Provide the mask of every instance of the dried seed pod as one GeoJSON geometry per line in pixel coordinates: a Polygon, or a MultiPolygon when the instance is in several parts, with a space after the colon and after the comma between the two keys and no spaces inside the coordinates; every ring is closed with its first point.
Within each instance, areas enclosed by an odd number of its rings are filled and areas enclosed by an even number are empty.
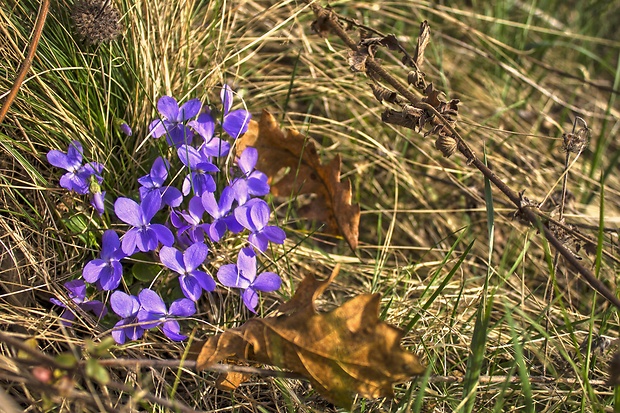
{"type": "Polygon", "coordinates": [[[442,152],[443,156],[448,158],[456,151],[457,147],[457,140],[452,137],[448,135],[440,135],[435,142],[435,148],[442,152]]]}
{"type": "Polygon", "coordinates": [[[120,22],[120,13],[109,0],[80,0],[74,4],[71,15],[75,28],[77,34],[84,39],[87,44],[97,44],[110,41],[116,38],[124,30],[123,26],[120,22]]]}
{"type": "Polygon", "coordinates": [[[563,141],[562,150],[565,152],[581,153],[589,143],[590,129],[584,126],[575,133],[567,133],[563,134],[563,141]]]}
{"type": "Polygon", "coordinates": [[[406,115],[399,111],[391,109],[386,109],[382,114],[382,121],[389,124],[399,125],[413,130],[415,131],[419,125],[419,119],[415,117],[406,115]]]}
{"type": "Polygon", "coordinates": [[[330,31],[333,24],[342,25],[338,19],[334,16],[332,10],[329,7],[325,8],[321,8],[317,14],[317,19],[311,23],[311,29],[321,37],[326,38],[330,31]]]}
{"type": "Polygon", "coordinates": [[[445,119],[453,125],[456,123],[458,115],[458,104],[461,102],[457,99],[453,99],[448,102],[441,101],[438,110],[442,115],[445,119]]]}
{"type": "Polygon", "coordinates": [[[370,86],[376,99],[380,102],[386,101],[391,103],[395,103],[398,97],[397,93],[380,85],[370,84],[370,86]]]}
{"type": "Polygon", "coordinates": [[[368,51],[363,51],[357,50],[359,51],[350,51],[348,54],[348,63],[350,67],[353,72],[365,72],[366,68],[365,63],[368,57],[368,51]]]}
{"type": "Polygon", "coordinates": [[[424,73],[418,70],[414,70],[409,72],[407,78],[408,84],[409,84],[413,85],[416,89],[420,90],[424,90],[427,86],[424,73]]]}
{"type": "Polygon", "coordinates": [[[427,46],[430,41],[430,27],[427,21],[425,19],[420,26],[420,31],[418,39],[414,56],[416,67],[421,68],[424,62],[424,56],[425,50],[427,46]]]}
{"type": "Polygon", "coordinates": [[[418,118],[424,114],[424,110],[409,104],[405,104],[404,106],[403,104],[402,110],[403,114],[417,118],[418,118]]]}
{"type": "Polygon", "coordinates": [[[436,124],[433,128],[424,133],[424,138],[425,138],[432,135],[438,136],[442,136],[447,135],[445,131],[444,130],[444,125],[442,124],[436,124]]]}

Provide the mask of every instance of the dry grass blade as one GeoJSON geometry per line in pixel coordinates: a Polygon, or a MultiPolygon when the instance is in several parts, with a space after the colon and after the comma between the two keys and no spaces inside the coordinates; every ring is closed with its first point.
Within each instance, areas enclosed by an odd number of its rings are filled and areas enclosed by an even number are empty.
{"type": "MultiPolygon", "coordinates": [[[[578,258],[561,242],[551,230],[543,226],[538,216],[528,205],[523,203],[522,198],[475,156],[473,151],[451,124],[437,109],[434,105],[421,101],[410,92],[396,79],[369,56],[365,61],[367,70],[391,85],[402,94],[412,105],[430,112],[437,118],[450,133],[452,138],[456,139],[456,148],[467,158],[467,163],[473,165],[488,179],[496,185],[499,190],[509,198],[518,209],[519,214],[528,220],[532,226],[541,229],[547,239],[593,288],[617,308],[620,309],[620,299],[602,282],[590,271],[582,265],[578,258]]],[[[313,9],[318,19],[324,21],[324,27],[328,27],[356,52],[358,48],[339,23],[337,14],[312,3],[313,9]]]]}
{"type": "MultiPolygon", "coordinates": [[[[292,198],[277,210],[278,222],[287,226],[286,257],[263,257],[285,275],[280,295],[265,298],[264,315],[291,297],[300,279],[341,263],[341,274],[316,304],[325,313],[358,294],[381,293],[380,318],[391,324],[411,327],[403,339],[403,348],[423,354],[428,374],[414,383],[395,387],[394,399],[356,400],[356,411],[454,411],[463,400],[463,382],[486,273],[493,301],[473,410],[483,412],[517,410],[529,406],[549,412],[602,410],[616,401],[604,379],[617,346],[620,328],[616,308],[601,297],[560,257],[555,272],[548,242],[515,214],[515,203],[495,192],[495,240],[489,252],[482,175],[455,152],[452,134],[433,112],[437,136],[430,138],[380,120],[386,108],[398,112],[409,127],[420,127],[414,120],[433,110],[405,103],[414,98],[422,102],[429,83],[448,96],[434,96],[429,105],[458,98],[458,133],[477,152],[487,151],[490,170],[504,181],[529,208],[546,200],[534,213],[567,244],[586,269],[601,267],[595,275],[613,292],[617,287],[620,175],[616,174],[620,153],[617,130],[620,43],[615,37],[620,5],[613,2],[516,2],[432,4],[418,1],[332,1],[332,11],[343,17],[340,28],[352,40],[361,29],[380,67],[363,50],[354,53],[368,73],[352,72],[346,58],[359,42],[320,37],[312,29],[312,5],[290,1],[114,0],[126,32],[114,41],[99,46],[87,45],[73,33],[70,17],[71,0],[52,3],[35,59],[0,130],[0,330],[24,340],[35,337],[46,355],[54,356],[70,350],[87,362],[86,341],[106,339],[113,324],[82,312],[71,329],[63,328],[49,297],[67,294],[61,284],[80,275],[84,264],[98,253],[101,221],[90,215],[88,202],[57,190],[58,174],[44,160],[48,149],[66,149],[69,139],[83,141],[88,159],[107,163],[110,200],[132,192],[158,151],[147,135],[156,100],[165,93],[184,101],[194,97],[217,103],[222,81],[229,83],[255,117],[264,109],[277,114],[280,123],[315,139],[321,159],[341,155],[341,181],[351,181],[352,204],[360,203],[359,243],[353,257],[347,243],[293,228],[305,228],[292,198]],[[592,134],[589,144],[564,175],[563,133],[571,128],[575,114],[584,117],[592,134]],[[422,20],[432,28],[432,40],[424,50],[423,72],[415,70],[403,50],[415,51],[422,20]],[[402,80],[404,87],[377,80],[382,68],[402,80]],[[115,125],[122,118],[135,130],[132,138],[119,134],[115,125]],[[605,197],[604,225],[600,225],[600,197],[605,197]],[[547,281],[555,294],[551,302],[545,296],[547,281]],[[563,176],[568,190],[563,202],[563,176]],[[562,204],[564,222],[558,219],[562,204]]],[[[49,400],[42,396],[59,388],[40,384],[5,342],[0,344],[2,389],[22,408],[76,411],[167,410],[165,398],[201,411],[335,412],[339,410],[312,391],[308,382],[288,373],[243,366],[225,367],[230,371],[259,373],[232,392],[217,390],[213,373],[198,374],[177,360],[184,349],[157,332],[111,351],[116,358],[100,360],[116,387],[103,388],[91,380],[63,382],[70,396],[49,400]]],[[[41,0],[6,0],[0,12],[0,93],[6,97],[23,60],[41,0]]],[[[197,336],[210,336],[242,324],[249,318],[235,292],[221,289],[199,305],[200,313],[181,324],[195,326],[197,336]]],[[[214,250],[216,267],[234,255],[237,247],[214,250]]],[[[313,27],[327,34],[332,17],[327,14],[313,27]]]]}

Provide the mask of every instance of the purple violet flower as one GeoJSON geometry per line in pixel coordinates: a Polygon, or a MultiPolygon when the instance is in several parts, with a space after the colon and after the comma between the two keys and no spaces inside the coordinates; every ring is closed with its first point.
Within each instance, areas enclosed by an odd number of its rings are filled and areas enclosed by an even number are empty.
{"type": "Polygon", "coordinates": [[[220,94],[224,112],[223,116],[222,127],[226,133],[234,139],[236,139],[241,135],[246,132],[248,127],[251,116],[249,112],[243,109],[232,111],[230,111],[233,101],[233,93],[228,85],[224,85],[220,94]]]}
{"type": "Polygon", "coordinates": [[[173,302],[168,310],[162,298],[155,292],[149,289],[144,289],[138,295],[140,303],[142,307],[138,313],[138,318],[141,323],[148,323],[142,326],[146,329],[153,328],[162,324],[161,330],[168,338],[174,341],[182,341],[188,337],[180,334],[180,327],[178,322],[171,317],[188,317],[196,313],[194,302],[186,298],[179,299],[173,302]]]}
{"type": "Polygon", "coordinates": [[[197,149],[202,152],[207,156],[216,157],[222,157],[228,155],[230,148],[230,144],[218,137],[214,137],[215,126],[215,122],[209,113],[203,113],[195,120],[188,123],[204,140],[204,143],[197,149]]]}
{"type": "Polygon", "coordinates": [[[66,154],[57,150],[52,150],[47,153],[47,160],[52,165],[69,171],[63,175],[60,180],[60,186],[68,190],[77,192],[79,194],[88,194],[90,186],[90,178],[93,174],[100,184],[103,180],[101,174],[104,168],[102,164],[95,162],[90,162],[82,167],[83,155],[83,149],[81,144],[77,141],[72,141],[69,146],[66,154]]]}
{"type": "Polygon", "coordinates": [[[236,220],[245,228],[251,231],[248,239],[250,244],[262,252],[266,251],[269,241],[279,244],[283,244],[286,237],[285,232],[277,226],[267,226],[270,215],[270,210],[268,204],[263,200],[255,197],[242,206],[236,208],[234,212],[236,220]]]}
{"type": "Polygon", "coordinates": [[[89,186],[89,190],[91,190],[94,181],[95,182],[100,185],[103,181],[102,173],[104,169],[103,165],[97,162],[89,162],[82,167],[80,173],[84,179],[88,181],[90,185],[89,186]]]}
{"type": "Polygon", "coordinates": [[[215,290],[216,284],[212,277],[205,272],[197,269],[206,259],[209,251],[207,244],[197,243],[192,245],[183,253],[172,247],[162,247],[159,254],[161,262],[168,268],[180,274],[179,280],[181,288],[185,296],[193,301],[197,301],[200,297],[203,290],[211,292],[215,290]]]}
{"type": "Polygon", "coordinates": [[[139,205],[131,199],[121,197],[117,199],[114,206],[117,217],[122,221],[133,226],[123,237],[122,242],[122,249],[128,256],[133,254],[137,250],[144,252],[155,250],[160,242],[164,245],[169,246],[173,245],[174,241],[174,237],[171,231],[165,226],[161,224],[151,224],[150,222],[161,207],[161,195],[157,192],[148,193],[139,205]]]}
{"type": "MultiPolygon", "coordinates": [[[[184,227],[188,224],[185,219],[185,218],[181,216],[181,212],[176,210],[172,209],[170,213],[169,220],[170,223],[173,228],[177,229],[176,236],[177,234],[177,243],[180,248],[185,249],[194,243],[189,238],[187,231],[180,234],[178,230],[184,227]]],[[[204,236],[202,241],[204,243],[204,236]]]]}
{"type": "Polygon", "coordinates": [[[132,340],[136,340],[142,337],[145,329],[139,323],[137,316],[140,309],[140,303],[136,297],[125,293],[121,291],[114,291],[110,298],[110,303],[113,310],[122,319],[116,323],[111,333],[112,336],[118,344],[124,344],[127,339],[132,340]]]}
{"type": "Polygon", "coordinates": [[[234,215],[230,213],[234,199],[234,192],[232,188],[230,186],[225,187],[220,196],[219,202],[217,202],[213,193],[207,192],[202,195],[202,204],[203,210],[207,212],[214,220],[208,227],[207,233],[213,242],[218,242],[224,235],[227,229],[234,233],[241,232],[245,228],[238,223],[234,215]]]}
{"type": "Polygon", "coordinates": [[[178,150],[178,156],[182,163],[189,168],[191,172],[186,177],[182,185],[182,191],[184,195],[188,195],[192,188],[197,196],[201,196],[206,192],[213,192],[217,189],[213,177],[207,173],[220,171],[217,167],[211,163],[210,158],[203,153],[188,145],[183,145],[178,150]]]}
{"type": "Polygon", "coordinates": [[[89,191],[91,195],[90,200],[91,204],[96,211],[101,217],[105,211],[105,196],[106,192],[101,190],[101,186],[96,174],[89,177],[89,191]]]}
{"type": "Polygon", "coordinates": [[[169,96],[163,96],[158,100],[157,107],[159,112],[164,119],[156,119],[150,124],[149,128],[154,138],[158,138],[166,134],[166,139],[169,145],[178,147],[185,143],[190,142],[193,136],[192,130],[183,123],[195,117],[200,111],[202,105],[199,99],[193,99],[187,102],[180,107],[175,99],[169,96]]]}
{"type": "MultiPolygon", "coordinates": [[[[95,300],[86,300],[86,286],[83,280],[79,279],[66,282],[64,285],[69,292],[69,299],[75,303],[80,308],[85,311],[91,311],[99,318],[103,317],[107,312],[107,309],[101,301],[95,300]]],[[[71,308],[56,298],[50,298],[50,302],[66,309],[61,313],[62,323],[67,326],[71,324],[75,318],[75,314],[71,308]]]]}
{"type": "MultiPolygon", "coordinates": [[[[209,229],[209,224],[203,223],[203,216],[205,211],[200,197],[195,196],[189,201],[188,210],[183,212],[175,213],[177,219],[172,218],[171,214],[171,220],[174,226],[178,228],[177,237],[180,238],[186,235],[191,242],[191,244],[196,243],[204,243],[205,232],[209,229]],[[184,224],[179,218],[179,216],[183,218],[184,224]]],[[[204,194],[205,196],[208,192],[204,194]]]]}
{"type": "Polygon", "coordinates": [[[281,284],[281,280],[279,276],[272,272],[263,272],[257,276],[257,264],[256,255],[252,248],[243,248],[238,254],[237,264],[229,264],[221,266],[217,275],[218,279],[223,285],[233,288],[239,288],[243,290],[242,296],[244,304],[250,311],[254,312],[258,304],[258,291],[269,292],[279,289],[281,284]]]}
{"type": "Polygon", "coordinates": [[[237,160],[237,164],[242,173],[242,177],[237,178],[230,184],[234,190],[235,196],[240,206],[244,204],[250,199],[250,196],[263,196],[269,193],[270,189],[268,182],[268,177],[263,173],[254,169],[258,159],[258,151],[252,147],[246,147],[239,158],[237,160]]]}
{"type": "Polygon", "coordinates": [[[127,123],[123,122],[120,124],[120,128],[121,130],[126,136],[131,137],[133,133],[131,128],[127,123]]]}
{"type": "Polygon", "coordinates": [[[101,216],[102,216],[105,211],[105,206],[104,202],[106,193],[106,191],[101,191],[103,192],[92,192],[91,195],[91,200],[90,202],[93,207],[100,217],[101,216]]]}
{"type": "Polygon", "coordinates": [[[84,280],[90,283],[94,283],[98,282],[99,286],[104,290],[113,290],[117,288],[120,283],[122,275],[122,265],[119,261],[127,256],[122,250],[120,241],[117,233],[113,230],[106,230],[102,237],[102,246],[100,258],[92,260],[85,265],[82,273],[84,280]]]}
{"type": "Polygon", "coordinates": [[[159,192],[162,197],[162,202],[166,205],[173,207],[178,207],[183,200],[183,196],[178,188],[171,186],[163,186],[163,184],[167,178],[170,165],[168,161],[161,157],[158,157],[153,164],[149,174],[137,179],[140,184],[139,192],[142,200],[149,193],[155,191],[159,192]]]}

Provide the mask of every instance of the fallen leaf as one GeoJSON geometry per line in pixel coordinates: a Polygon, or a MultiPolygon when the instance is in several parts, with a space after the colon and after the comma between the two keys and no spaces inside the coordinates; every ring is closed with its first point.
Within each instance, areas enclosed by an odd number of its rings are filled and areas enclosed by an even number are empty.
{"type": "Polygon", "coordinates": [[[358,245],[360,210],[359,204],[352,204],[352,193],[350,181],[340,182],[341,157],[337,155],[327,164],[322,164],[314,142],[297,131],[289,129],[284,133],[280,128],[274,117],[264,110],[259,122],[251,121],[248,130],[237,142],[237,155],[239,156],[245,147],[252,146],[258,150],[258,160],[256,168],[268,176],[271,187],[271,193],[276,196],[293,196],[303,194],[313,194],[317,195],[299,214],[307,218],[327,223],[325,233],[343,236],[353,251],[358,245]],[[290,168],[289,172],[276,182],[272,182],[283,168],[290,168]]]}
{"type": "Polygon", "coordinates": [[[251,377],[247,374],[238,372],[228,372],[224,373],[221,373],[216,380],[216,386],[219,390],[226,391],[233,391],[241,384],[249,379],[251,377]]]}
{"type": "Polygon", "coordinates": [[[423,373],[425,369],[416,355],[401,348],[399,344],[404,334],[401,330],[378,319],[380,299],[380,294],[366,294],[357,296],[331,312],[321,314],[316,311],[314,302],[337,274],[337,269],[327,281],[318,281],[312,275],[305,278],[292,299],[279,309],[285,314],[276,317],[251,319],[241,326],[209,338],[204,344],[197,358],[197,369],[202,370],[220,361],[234,357],[238,359],[273,365],[296,372],[306,377],[321,395],[338,406],[350,408],[356,393],[366,398],[393,397],[393,384],[423,373]]]}

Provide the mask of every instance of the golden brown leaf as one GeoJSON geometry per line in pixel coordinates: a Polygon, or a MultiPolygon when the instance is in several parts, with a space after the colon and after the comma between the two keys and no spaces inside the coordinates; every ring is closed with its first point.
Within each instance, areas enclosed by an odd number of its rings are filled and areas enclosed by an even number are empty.
{"type": "Polygon", "coordinates": [[[244,325],[209,338],[204,345],[197,358],[197,369],[200,370],[233,356],[239,359],[256,361],[291,370],[307,377],[316,390],[328,400],[342,407],[350,407],[355,393],[368,398],[389,397],[393,395],[392,385],[423,373],[425,369],[414,354],[400,348],[403,331],[378,319],[380,294],[365,294],[356,297],[329,313],[317,313],[314,307],[314,301],[334,277],[335,273],[327,281],[319,281],[310,276],[303,280],[292,300],[281,308],[288,314],[269,318],[248,320],[244,325]]]}
{"type": "Polygon", "coordinates": [[[229,372],[225,373],[221,373],[216,380],[216,386],[219,390],[226,391],[233,391],[241,384],[249,379],[251,377],[247,374],[238,372],[229,372]]]}
{"type": "Polygon", "coordinates": [[[352,193],[350,181],[341,182],[340,177],[341,158],[338,154],[330,163],[322,165],[314,143],[296,130],[287,130],[285,134],[279,127],[275,119],[270,113],[263,111],[259,122],[251,121],[247,132],[237,141],[237,155],[240,155],[245,147],[250,146],[257,148],[259,157],[256,168],[269,176],[272,194],[279,196],[287,196],[303,194],[314,194],[318,195],[309,205],[299,212],[303,217],[327,223],[326,233],[343,236],[353,251],[357,247],[359,232],[360,209],[358,204],[352,204],[352,193]],[[290,168],[290,172],[276,182],[272,181],[283,168],[290,168]]]}

